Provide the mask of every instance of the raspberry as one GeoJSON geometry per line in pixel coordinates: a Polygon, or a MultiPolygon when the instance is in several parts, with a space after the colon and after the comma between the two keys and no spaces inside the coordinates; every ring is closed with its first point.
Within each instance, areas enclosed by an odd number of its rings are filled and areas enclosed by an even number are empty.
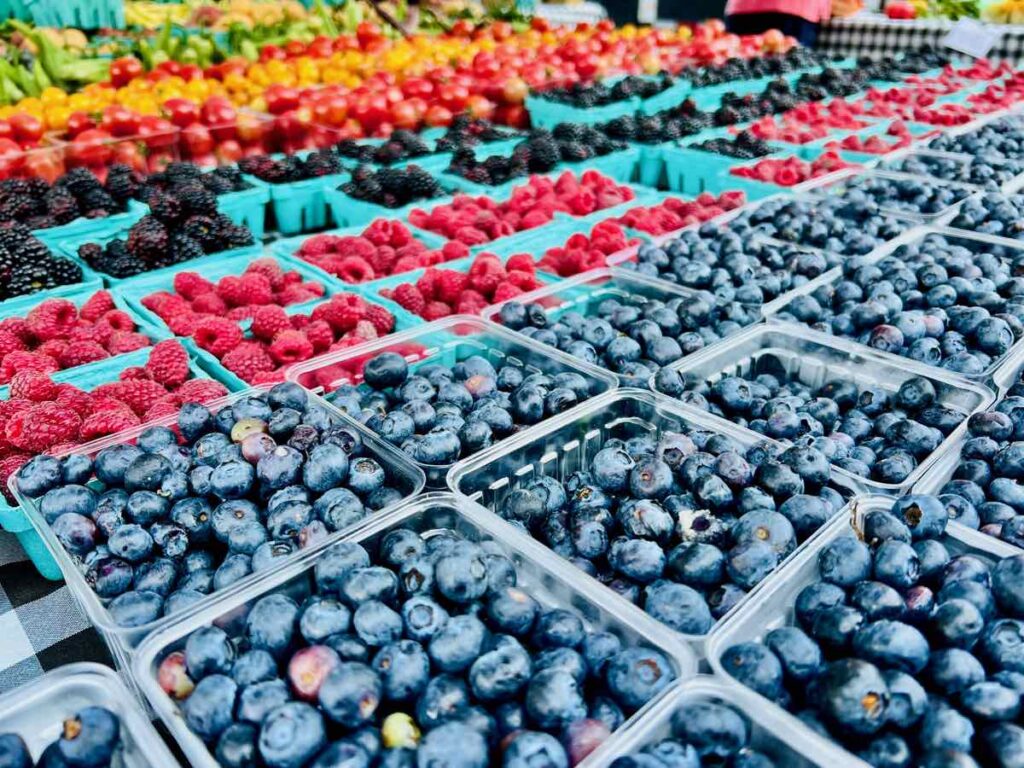
{"type": "Polygon", "coordinates": [[[187,271],[178,273],[174,276],[173,283],[173,287],[175,292],[188,301],[192,301],[200,295],[205,293],[214,292],[215,286],[196,272],[187,271]]]}
{"type": "Polygon", "coordinates": [[[25,343],[16,335],[8,331],[0,331],[0,360],[8,353],[25,349],[25,343]]]}
{"type": "Polygon", "coordinates": [[[290,285],[281,290],[276,296],[276,303],[281,306],[287,306],[312,300],[323,296],[325,292],[323,286],[317,283],[307,283],[299,285],[290,285]]]}
{"type": "Polygon", "coordinates": [[[47,299],[30,311],[26,317],[27,328],[34,337],[41,341],[57,338],[65,338],[69,336],[76,324],[78,317],[78,309],[72,302],[64,299],[47,299]]]}
{"type": "Polygon", "coordinates": [[[72,440],[78,433],[81,420],[76,412],[55,402],[42,402],[34,405],[16,414],[8,420],[5,426],[5,436],[8,443],[17,448],[32,453],[42,453],[54,445],[72,440]]]}
{"type": "Polygon", "coordinates": [[[451,308],[443,302],[435,301],[428,302],[420,315],[425,319],[429,321],[439,319],[451,315],[451,308]]]}
{"type": "Polygon", "coordinates": [[[508,274],[508,283],[525,291],[531,290],[537,286],[537,281],[532,271],[528,272],[519,270],[510,270],[508,274]]]}
{"type": "Polygon", "coordinates": [[[373,255],[369,257],[368,261],[374,273],[380,276],[391,275],[392,269],[398,258],[397,254],[393,248],[382,246],[377,249],[373,255]]]}
{"type": "Polygon", "coordinates": [[[269,305],[257,310],[253,317],[251,328],[252,334],[258,338],[267,341],[272,341],[279,332],[292,327],[289,317],[281,307],[269,305]]]}
{"type": "Polygon", "coordinates": [[[496,272],[489,272],[470,276],[470,285],[476,290],[486,296],[491,296],[505,278],[503,274],[496,272]]]}
{"type": "Polygon", "coordinates": [[[124,403],[136,414],[140,416],[144,414],[153,403],[167,394],[167,390],[162,384],[148,380],[129,380],[117,382],[97,388],[94,394],[112,396],[124,403]]]}
{"type": "Polygon", "coordinates": [[[168,388],[177,387],[189,378],[189,357],[183,346],[176,340],[165,340],[154,346],[145,365],[145,369],[150,378],[168,388]]]}
{"type": "Polygon", "coordinates": [[[93,411],[93,398],[91,394],[83,391],[74,386],[69,384],[62,383],[55,386],[57,390],[56,402],[61,405],[73,411],[83,418],[93,411]]]}
{"type": "Polygon", "coordinates": [[[188,337],[193,336],[201,322],[206,319],[204,316],[190,312],[164,320],[174,335],[179,336],[188,337]]]}
{"type": "Polygon", "coordinates": [[[436,287],[437,298],[449,304],[454,304],[458,299],[461,294],[469,285],[469,276],[460,272],[452,270],[440,270],[437,280],[437,289],[436,287]]]}
{"type": "Polygon", "coordinates": [[[169,323],[169,318],[184,314],[192,313],[190,303],[178,295],[165,292],[159,292],[143,298],[141,304],[169,323]]]}
{"type": "Polygon", "coordinates": [[[513,271],[519,271],[528,272],[532,274],[535,270],[535,265],[530,255],[525,253],[515,254],[509,258],[505,265],[505,269],[511,273],[513,271]]]}
{"type": "Polygon", "coordinates": [[[111,394],[110,385],[103,385],[108,387],[107,394],[92,393],[88,415],[110,411],[123,411],[132,412],[130,407],[115,395],[111,394]]]}
{"type": "Polygon", "coordinates": [[[273,290],[278,290],[283,282],[284,274],[280,266],[274,259],[268,258],[262,258],[253,262],[246,267],[244,274],[259,274],[265,277],[270,283],[273,290]]]}
{"type": "Polygon", "coordinates": [[[285,330],[277,334],[270,346],[268,351],[271,358],[280,365],[286,365],[311,358],[314,353],[313,345],[303,331],[293,330],[285,330]]]}
{"type": "Polygon", "coordinates": [[[312,343],[315,353],[326,351],[334,341],[334,334],[329,324],[322,320],[311,321],[305,328],[304,332],[308,340],[312,343]]]}
{"type": "Polygon", "coordinates": [[[219,382],[209,379],[192,379],[181,385],[174,393],[184,402],[208,402],[227,395],[227,389],[219,382]]]}
{"type": "Polygon", "coordinates": [[[404,308],[418,315],[422,313],[426,304],[423,296],[414,284],[401,284],[394,289],[391,299],[404,308]]]}
{"type": "Polygon", "coordinates": [[[36,371],[27,370],[15,373],[10,382],[10,398],[21,398],[36,402],[55,400],[58,392],[56,386],[47,374],[36,371]]]}
{"type": "Polygon", "coordinates": [[[306,326],[308,326],[311,321],[310,316],[302,314],[298,314],[290,316],[291,328],[297,330],[304,330],[306,326]]]}
{"type": "Polygon", "coordinates": [[[115,304],[111,295],[107,290],[100,290],[95,293],[85,302],[80,306],[79,315],[82,319],[93,322],[100,318],[108,311],[115,309],[115,304]]]}
{"type": "Polygon", "coordinates": [[[340,294],[329,301],[315,308],[311,316],[313,320],[322,319],[327,321],[336,333],[343,333],[354,328],[356,323],[366,315],[366,303],[361,297],[354,294],[340,294]]]}
{"type": "Polygon", "coordinates": [[[79,437],[84,441],[89,441],[97,438],[115,434],[138,426],[141,422],[137,415],[127,408],[101,411],[88,416],[81,424],[79,431],[79,437]]]}
{"type": "Polygon", "coordinates": [[[502,283],[494,293],[492,301],[494,303],[501,302],[519,295],[523,293],[522,289],[510,283],[502,283]]]}
{"type": "Polygon", "coordinates": [[[197,295],[192,301],[191,307],[192,311],[199,313],[217,315],[226,313],[227,309],[227,305],[221,297],[214,291],[209,291],[197,295]]]}
{"type": "Polygon", "coordinates": [[[62,354],[59,359],[62,368],[70,368],[108,358],[111,354],[99,344],[91,341],[76,341],[69,344],[62,354]]]}
{"type": "Polygon", "coordinates": [[[105,313],[96,324],[105,324],[116,331],[135,331],[135,321],[125,312],[117,309],[113,309],[105,313]]]}
{"type": "Polygon", "coordinates": [[[18,317],[11,317],[0,321],[0,331],[8,332],[13,334],[24,342],[29,342],[31,339],[31,334],[26,323],[25,319],[18,317]]]}
{"type": "Polygon", "coordinates": [[[392,267],[391,274],[398,274],[414,270],[420,268],[424,265],[418,257],[410,256],[403,256],[396,261],[392,267]]]}
{"type": "Polygon", "coordinates": [[[16,453],[4,457],[0,462],[0,490],[7,501],[12,504],[16,504],[15,500],[8,487],[9,478],[32,457],[26,453],[16,453]]]}
{"type": "Polygon", "coordinates": [[[379,336],[375,327],[367,320],[360,320],[351,332],[351,335],[363,340],[370,340],[375,339],[379,336]]]}
{"type": "Polygon", "coordinates": [[[224,318],[213,317],[202,320],[196,328],[193,337],[197,345],[217,357],[221,358],[235,348],[243,338],[242,332],[235,323],[224,318]]]}
{"type": "Polygon", "coordinates": [[[48,356],[57,361],[64,352],[70,342],[63,339],[52,339],[37,347],[34,351],[38,354],[48,356]]]}
{"type": "Polygon", "coordinates": [[[60,367],[57,361],[48,356],[25,351],[17,351],[6,354],[0,362],[0,383],[7,383],[16,372],[30,370],[52,373],[58,371],[60,367]]]}
{"type": "Polygon", "coordinates": [[[370,304],[367,307],[365,318],[370,322],[379,335],[383,336],[389,333],[394,329],[395,321],[394,316],[384,308],[377,305],[370,304]]]}
{"type": "Polygon", "coordinates": [[[151,342],[149,338],[141,333],[130,333],[117,331],[112,335],[108,345],[108,350],[111,355],[123,354],[145,348],[150,346],[151,342]]]}
{"type": "Polygon", "coordinates": [[[222,364],[244,381],[251,383],[256,375],[261,372],[272,371],[275,367],[273,360],[261,349],[254,350],[246,347],[240,347],[225,354],[221,359],[222,364]]]}
{"type": "Polygon", "coordinates": [[[119,380],[146,380],[152,378],[145,367],[137,366],[133,366],[123,369],[119,375],[119,380]]]}
{"type": "Polygon", "coordinates": [[[246,305],[244,306],[236,307],[228,311],[226,315],[227,319],[237,322],[251,319],[255,314],[257,306],[255,305],[246,305]]]}
{"type": "Polygon", "coordinates": [[[265,305],[273,302],[273,290],[269,279],[261,274],[253,272],[238,277],[228,276],[221,279],[218,283],[216,289],[218,293],[224,301],[233,306],[256,305],[265,305]]]}
{"type": "Polygon", "coordinates": [[[427,269],[425,273],[416,281],[415,286],[419,291],[423,298],[428,301],[433,301],[436,297],[436,282],[438,274],[437,270],[427,269]]]}
{"type": "MultiPolygon", "coordinates": [[[[143,421],[147,422],[175,415],[180,411],[180,405],[173,400],[161,400],[154,403],[146,412],[143,416],[143,421]]],[[[176,429],[176,425],[172,425],[172,429],[176,429]]]]}
{"type": "Polygon", "coordinates": [[[255,385],[280,383],[285,380],[284,370],[282,370],[259,372],[253,378],[251,383],[255,385]]]}
{"type": "Polygon", "coordinates": [[[347,283],[356,284],[369,281],[374,279],[376,275],[373,266],[365,259],[358,256],[347,256],[340,261],[335,270],[335,274],[342,280],[347,283]]]}

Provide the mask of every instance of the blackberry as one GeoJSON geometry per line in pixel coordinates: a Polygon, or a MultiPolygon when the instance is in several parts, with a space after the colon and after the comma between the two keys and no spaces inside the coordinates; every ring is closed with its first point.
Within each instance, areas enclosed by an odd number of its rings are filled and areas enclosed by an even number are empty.
{"type": "Polygon", "coordinates": [[[184,223],[181,228],[181,232],[194,240],[200,244],[204,251],[212,252],[216,250],[216,236],[214,233],[214,222],[212,218],[208,216],[190,216],[184,223]]]}
{"type": "Polygon", "coordinates": [[[201,169],[192,163],[186,162],[172,162],[167,165],[162,174],[164,181],[168,184],[172,186],[190,181],[198,181],[203,175],[201,169]]]}
{"type": "Polygon", "coordinates": [[[164,224],[152,215],[146,215],[131,227],[129,231],[126,246],[129,253],[146,263],[151,263],[159,261],[167,251],[169,240],[169,233],[164,224]]]}
{"type": "Polygon", "coordinates": [[[403,206],[416,200],[436,198],[445,192],[431,174],[415,164],[402,168],[383,168],[368,175],[362,168],[358,169],[352,180],[339,187],[344,193],[354,198],[369,201],[391,208],[403,206]]]}
{"type": "Polygon", "coordinates": [[[493,182],[487,170],[482,166],[478,166],[476,167],[467,169],[463,175],[467,180],[478,184],[491,185],[493,182]]]}
{"type": "Polygon", "coordinates": [[[226,215],[217,213],[213,218],[212,223],[211,234],[217,247],[208,250],[204,248],[208,252],[215,252],[221,250],[227,250],[252,245],[254,241],[251,231],[247,227],[237,225],[226,215]]]}
{"type": "Polygon", "coordinates": [[[368,145],[359,144],[356,140],[346,139],[338,143],[335,147],[336,150],[341,156],[353,159],[361,163],[369,163],[374,161],[375,147],[368,145]]]}
{"type": "Polygon", "coordinates": [[[634,140],[638,138],[638,121],[632,116],[628,115],[624,115],[611,120],[600,127],[607,135],[612,137],[627,140],[634,140]]]}
{"type": "Polygon", "coordinates": [[[144,183],[143,177],[128,166],[123,164],[116,164],[110,167],[105,185],[106,191],[121,207],[126,207],[127,201],[134,198],[144,183]]]}
{"type": "Polygon", "coordinates": [[[70,260],[65,258],[51,258],[49,262],[50,274],[53,280],[53,285],[66,285],[81,282],[83,279],[83,273],[81,267],[77,264],[70,260]]]}
{"type": "Polygon", "coordinates": [[[239,162],[239,167],[242,172],[253,176],[269,183],[283,183],[289,180],[290,166],[286,163],[266,155],[256,155],[242,158],[239,162]]]}
{"type": "Polygon", "coordinates": [[[217,211],[217,196],[200,182],[192,181],[175,188],[174,192],[180,201],[186,215],[214,215],[217,211]]]}
{"type": "Polygon", "coordinates": [[[565,142],[560,145],[561,151],[561,158],[566,162],[577,162],[591,158],[593,155],[592,151],[582,144],[574,142],[565,142]]]}
{"type": "Polygon", "coordinates": [[[570,123],[560,123],[551,131],[554,138],[560,141],[581,143],[585,141],[586,133],[586,126],[580,124],[570,123]]]}
{"type": "Polygon", "coordinates": [[[116,278],[122,279],[140,274],[147,270],[148,265],[128,251],[125,241],[120,239],[111,240],[90,265],[95,269],[116,278]]]}
{"type": "Polygon", "coordinates": [[[48,288],[48,276],[44,266],[33,264],[23,264],[14,268],[7,282],[5,289],[6,297],[22,296],[32,294],[48,288]]]}
{"type": "Polygon", "coordinates": [[[46,208],[44,201],[36,197],[13,195],[4,198],[0,203],[0,220],[11,221],[22,221],[37,215],[45,214],[46,208]]]}
{"type": "Polygon", "coordinates": [[[172,226],[181,220],[185,212],[184,207],[178,198],[164,192],[159,191],[152,194],[147,200],[152,216],[158,221],[165,225],[172,226]]]}
{"type": "Polygon", "coordinates": [[[78,201],[68,191],[58,188],[54,188],[47,192],[45,199],[45,207],[48,214],[57,225],[68,223],[77,218],[80,213],[78,201]]]}
{"type": "Polygon", "coordinates": [[[180,232],[173,235],[170,240],[169,251],[174,263],[180,263],[204,256],[205,252],[202,246],[194,239],[183,233],[180,232]]]}
{"type": "Polygon", "coordinates": [[[301,179],[321,177],[341,172],[343,169],[338,157],[334,152],[325,149],[311,152],[299,166],[301,179]]]}
{"type": "Polygon", "coordinates": [[[244,180],[239,169],[233,166],[220,166],[212,171],[202,174],[199,179],[211,191],[218,195],[225,193],[249,189],[253,186],[244,180]]]}

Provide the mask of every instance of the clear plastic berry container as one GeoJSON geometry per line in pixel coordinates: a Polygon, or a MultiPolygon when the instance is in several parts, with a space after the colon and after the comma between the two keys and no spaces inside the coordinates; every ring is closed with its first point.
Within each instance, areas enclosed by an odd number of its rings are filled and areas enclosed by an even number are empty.
{"type": "MultiPolygon", "coordinates": [[[[652,301],[668,302],[673,299],[691,299],[696,295],[696,291],[658,279],[640,275],[630,271],[610,267],[588,271],[518,296],[511,300],[523,304],[539,304],[544,308],[550,322],[555,322],[563,314],[569,311],[579,312],[585,317],[595,315],[598,304],[607,299],[616,299],[636,306],[652,301]]],[[[508,302],[503,302],[487,308],[481,314],[486,319],[499,324],[502,306],[508,302]]],[[[637,386],[622,375],[616,374],[622,386],[637,386]]],[[[619,258],[625,260],[636,254],[633,249],[626,249],[619,258]]]]}
{"type": "MultiPolygon", "coordinates": [[[[915,226],[869,254],[868,261],[873,264],[888,256],[903,258],[911,248],[926,251],[933,240],[940,239],[946,243],[966,248],[977,254],[990,254],[1002,261],[1024,257],[1024,244],[1020,241],[939,226],[915,226]]],[[[774,303],[765,310],[768,325],[782,324],[805,328],[809,326],[794,319],[779,317],[779,313],[785,313],[795,297],[810,294],[824,285],[835,285],[845,278],[838,270],[792,292],[783,304],[774,303]]],[[[963,379],[989,386],[993,376],[1007,365],[1007,361],[1024,346],[1024,337],[1016,340],[1007,352],[995,358],[984,370],[977,373],[949,372],[963,379]]],[[[902,354],[872,350],[873,354],[888,359],[898,359],[901,364],[914,362],[902,354]]],[[[865,351],[871,349],[850,337],[826,334],[829,338],[862,347],[865,351]]],[[[928,366],[942,370],[939,366],[928,366]]]]}
{"type": "MultiPolygon", "coordinates": [[[[818,554],[836,538],[859,535],[859,524],[868,513],[877,510],[888,511],[892,505],[893,498],[880,496],[865,496],[854,499],[849,508],[850,514],[838,516],[784,566],[766,579],[757,601],[748,601],[741,609],[725,619],[718,631],[706,643],[706,655],[713,671],[730,685],[739,685],[756,699],[758,710],[787,724],[791,732],[807,744],[818,755],[822,766],[848,766],[852,768],[869,768],[868,764],[844,749],[835,741],[818,733],[778,704],[743,686],[726,671],[722,664],[723,654],[734,645],[761,640],[770,630],[795,624],[794,600],[804,587],[818,579],[818,554]]],[[[970,553],[991,564],[1020,552],[1012,546],[957,525],[950,525],[941,541],[952,555],[970,553]]]]}
{"type": "MultiPolygon", "coordinates": [[[[611,600],[587,581],[580,581],[575,570],[563,563],[527,537],[508,532],[495,524],[493,516],[473,503],[446,493],[429,493],[405,503],[386,516],[380,516],[344,537],[367,546],[369,550],[390,530],[407,527],[428,537],[448,528],[469,541],[496,541],[516,566],[519,587],[545,607],[567,609],[579,615],[588,629],[612,632],[622,640],[624,646],[642,646],[659,650],[671,662],[677,681],[690,679],[697,673],[697,659],[693,651],[625,601],[611,600]]],[[[213,623],[232,637],[241,634],[248,611],[258,599],[272,593],[284,593],[300,602],[315,590],[314,571],[320,552],[310,552],[266,579],[225,597],[153,633],[139,648],[133,664],[133,676],[153,708],[184,753],[189,764],[197,768],[214,768],[218,765],[206,744],[188,728],[178,706],[157,683],[157,672],[160,662],[168,654],[182,648],[191,632],[213,623]]],[[[625,732],[644,719],[674,687],[674,683],[636,712],[614,733],[625,732]]],[[[606,763],[589,758],[578,765],[596,767],[606,763]]]]}
{"type": "MultiPolygon", "coordinates": [[[[694,429],[706,430],[729,438],[745,450],[759,443],[782,449],[781,444],[713,417],[701,411],[685,407],[659,394],[636,389],[620,389],[589,401],[579,412],[565,414],[550,420],[539,430],[457,464],[447,476],[450,490],[478,503],[494,513],[494,524],[507,530],[509,535],[523,535],[522,531],[501,519],[496,512],[508,494],[541,476],[549,476],[563,483],[573,472],[585,470],[606,441],[612,438],[658,437],[667,432],[687,432],[694,429]]],[[[716,632],[718,623],[746,603],[758,600],[763,581],[747,592],[730,612],[714,622],[708,634],[675,634],[698,646],[716,632]]],[[[576,578],[591,582],[609,601],[625,599],[580,569],[576,578]]],[[[831,485],[849,499],[858,489],[842,477],[832,475],[831,485]]],[[[812,534],[796,551],[804,548],[819,534],[812,534]]],[[[536,542],[553,557],[558,557],[542,543],[536,542]]]]}
{"type": "Polygon", "coordinates": [[[74,716],[79,710],[92,706],[104,707],[120,718],[122,749],[115,755],[114,764],[128,768],[175,768],[178,764],[159,735],[117,675],[110,668],[94,663],[75,663],[58,668],[7,693],[0,700],[0,733],[15,733],[21,737],[37,762],[47,746],[61,737],[63,720],[74,716]]]}
{"type": "Polygon", "coordinates": [[[686,719],[689,708],[695,705],[710,703],[728,706],[738,712],[746,722],[750,736],[748,746],[759,751],[774,761],[775,766],[790,768],[814,768],[818,766],[839,765],[822,762],[822,755],[810,744],[793,731],[789,724],[775,712],[765,710],[755,696],[743,688],[707,674],[701,674],[677,687],[657,703],[636,726],[605,742],[591,757],[595,764],[609,765],[619,758],[635,754],[647,747],[676,735],[675,724],[686,719]]]}
{"type": "Polygon", "coordinates": [[[966,200],[977,193],[977,188],[972,186],[908,174],[891,172],[853,170],[830,177],[824,177],[821,183],[805,189],[812,195],[817,196],[832,195],[845,196],[859,185],[878,179],[888,180],[894,183],[903,182],[917,182],[937,190],[941,188],[952,189],[956,192],[956,200],[940,210],[932,212],[913,211],[896,206],[878,208],[882,213],[914,222],[926,224],[941,224],[949,220],[966,200]]]}
{"type": "MultiPolygon", "coordinates": [[[[385,352],[394,352],[402,355],[409,363],[412,372],[425,365],[440,364],[452,366],[470,356],[481,355],[494,365],[514,365],[529,373],[543,372],[549,375],[572,372],[585,377],[592,397],[614,389],[618,386],[617,377],[548,346],[536,343],[499,325],[471,316],[453,316],[345,350],[325,355],[291,366],[286,377],[313,392],[327,396],[342,384],[359,385],[362,381],[362,368],[369,359],[385,352]]],[[[444,487],[446,476],[453,464],[429,464],[405,457],[426,475],[429,488],[444,487]]],[[[528,427],[513,435],[532,430],[536,427],[528,427]]]]}
{"type": "Polygon", "coordinates": [[[711,384],[728,374],[750,378],[766,373],[814,387],[838,380],[854,382],[859,388],[879,386],[894,395],[904,382],[915,377],[922,377],[930,381],[936,392],[936,404],[962,411],[965,419],[943,441],[937,449],[918,463],[916,469],[901,483],[887,483],[853,474],[835,466],[833,470],[849,477],[851,482],[861,484],[872,493],[902,495],[966,432],[968,416],[989,407],[995,398],[988,388],[935,368],[909,360],[902,360],[897,364],[860,345],[797,326],[759,325],[745,330],[717,345],[693,355],[673,366],[689,384],[705,382],[711,384]]]}
{"type": "MultiPolygon", "coordinates": [[[[878,166],[879,170],[924,176],[965,185],[970,185],[985,188],[979,179],[972,180],[971,166],[979,159],[964,153],[943,152],[913,147],[898,153],[894,153],[883,160],[878,166]]],[[[996,191],[1011,193],[1018,190],[1024,183],[1024,172],[1016,172],[1008,159],[983,158],[979,161],[994,166],[1006,166],[1008,170],[1004,172],[1006,179],[997,183],[996,191]]]]}
{"type": "MultiPolygon", "coordinates": [[[[83,562],[63,547],[40,511],[40,498],[30,499],[17,488],[16,479],[13,475],[9,483],[12,492],[60,568],[73,598],[107,644],[119,670],[129,670],[132,652],[142,639],[155,630],[208,605],[223,595],[231,594],[300,558],[304,550],[298,549],[285,556],[275,557],[272,566],[242,578],[220,592],[212,591],[200,601],[183,610],[134,627],[127,627],[117,624],[104,602],[87,582],[83,562]]],[[[309,395],[309,406],[323,411],[336,423],[358,429],[363,440],[365,455],[376,459],[388,474],[387,482],[402,493],[403,499],[415,496],[421,492],[425,482],[422,472],[405,458],[403,454],[317,396],[309,395]]],[[[138,427],[55,454],[58,458],[73,454],[81,454],[94,458],[99,451],[116,445],[133,444],[146,428],[157,425],[169,426],[176,423],[177,415],[151,421],[138,427]]],[[[267,392],[271,384],[234,393],[206,404],[213,413],[251,395],[267,392]]],[[[345,529],[335,532],[311,545],[308,551],[315,551],[339,539],[345,534],[345,529]]],[[[99,487],[99,481],[93,478],[87,484],[94,488],[99,487]]],[[[384,514],[397,505],[392,505],[372,514],[384,514]]]]}

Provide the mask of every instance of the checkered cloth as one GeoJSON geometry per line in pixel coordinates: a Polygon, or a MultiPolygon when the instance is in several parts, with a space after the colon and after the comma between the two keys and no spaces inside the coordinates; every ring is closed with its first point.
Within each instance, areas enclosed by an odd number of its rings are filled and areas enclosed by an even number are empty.
{"type": "Polygon", "coordinates": [[[77,661],[92,661],[112,665],[112,661],[104,643],[74,602],[65,584],[44,579],[38,573],[13,535],[0,532],[0,695],[38,677],[49,670],[77,661]]]}
{"type": "MultiPolygon", "coordinates": [[[[895,54],[928,46],[938,49],[942,48],[941,42],[952,26],[952,22],[944,19],[896,20],[889,19],[883,15],[862,12],[853,16],[831,20],[822,26],[817,42],[816,48],[845,57],[868,56],[874,58],[890,57],[895,54]]],[[[1002,37],[989,54],[991,58],[1002,59],[1018,62],[1024,60],[1024,26],[1002,26],[1002,37]]]]}

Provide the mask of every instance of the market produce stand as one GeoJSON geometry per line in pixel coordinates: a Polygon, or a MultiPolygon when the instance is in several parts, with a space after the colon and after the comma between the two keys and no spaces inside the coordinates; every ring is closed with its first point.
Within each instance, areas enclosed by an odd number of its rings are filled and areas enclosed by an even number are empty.
{"type": "MultiPolygon", "coordinates": [[[[882,14],[863,11],[850,17],[836,18],[823,24],[816,44],[819,49],[845,57],[869,56],[873,58],[884,58],[896,55],[904,51],[926,47],[939,48],[954,23],[946,19],[921,19],[905,20],[891,19],[882,14]]],[[[990,53],[990,57],[1016,62],[1024,60],[1024,26],[1014,25],[997,25],[1002,36],[990,53]]]]}

